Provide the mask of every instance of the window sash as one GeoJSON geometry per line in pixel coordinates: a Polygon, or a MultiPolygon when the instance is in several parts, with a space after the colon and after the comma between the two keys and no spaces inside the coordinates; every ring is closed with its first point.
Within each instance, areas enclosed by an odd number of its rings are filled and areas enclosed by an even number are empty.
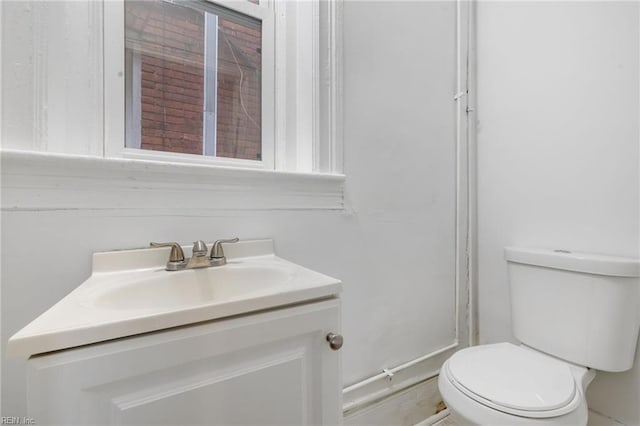
{"type": "MultiPolygon", "coordinates": [[[[262,25],[262,47],[261,141],[262,160],[249,160],[211,156],[210,152],[215,152],[215,109],[211,105],[211,99],[205,91],[205,111],[212,114],[204,114],[205,122],[214,124],[203,124],[203,142],[205,155],[170,153],[134,148],[125,146],[126,135],[138,131],[135,127],[131,129],[126,129],[125,114],[125,102],[129,102],[126,92],[134,87],[125,87],[125,80],[132,81],[133,75],[124,75],[129,73],[127,60],[132,60],[135,67],[135,54],[128,58],[125,52],[124,1],[108,1],[104,3],[104,29],[105,141],[104,154],[108,157],[119,157],[225,166],[230,167],[274,169],[275,163],[275,68],[275,53],[274,38],[275,28],[274,9],[246,2],[224,0],[215,2],[207,0],[206,8],[217,14],[230,16],[228,9],[261,21],[262,25]]],[[[207,72],[205,76],[205,86],[215,86],[207,72]]],[[[135,109],[129,108],[128,120],[135,120],[135,109]]],[[[202,2],[198,8],[195,2],[180,3],[202,10],[202,2]]],[[[216,16],[205,12],[205,16],[216,16]]],[[[233,14],[233,19],[237,20],[237,15],[233,14]]]]}
{"type": "Polygon", "coordinates": [[[218,16],[205,11],[205,43],[204,62],[205,66],[204,79],[203,132],[203,154],[206,156],[216,156],[217,146],[217,99],[218,92],[217,88],[218,70],[218,16]]]}

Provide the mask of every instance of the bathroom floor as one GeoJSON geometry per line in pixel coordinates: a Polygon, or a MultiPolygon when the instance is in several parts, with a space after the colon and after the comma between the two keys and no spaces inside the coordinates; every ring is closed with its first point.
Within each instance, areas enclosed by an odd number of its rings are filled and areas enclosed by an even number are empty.
{"type": "MultiPolygon", "coordinates": [[[[615,421],[597,413],[590,411],[589,418],[587,426],[624,426],[623,424],[615,421]]],[[[455,422],[448,416],[432,426],[458,426],[456,422],[455,422]]]]}

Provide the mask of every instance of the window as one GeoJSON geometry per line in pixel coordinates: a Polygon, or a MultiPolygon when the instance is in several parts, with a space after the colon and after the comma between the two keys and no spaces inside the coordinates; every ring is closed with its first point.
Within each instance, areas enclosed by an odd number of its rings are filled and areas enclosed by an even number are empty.
{"type": "Polygon", "coordinates": [[[231,0],[126,0],[104,2],[105,156],[312,173],[341,172],[340,119],[340,29],[339,25],[340,0],[321,1],[231,0]]]}
{"type": "MultiPolygon", "coordinates": [[[[218,28],[224,12],[260,21],[262,37],[260,124],[261,160],[159,151],[127,146],[126,114],[141,114],[142,106],[132,109],[134,96],[142,101],[142,84],[130,85],[133,70],[142,79],[141,52],[125,39],[126,27],[125,0],[94,1],[82,0],[75,2],[30,2],[28,7],[2,3],[5,22],[12,22],[11,39],[17,47],[10,52],[16,64],[24,64],[16,69],[14,90],[6,95],[16,103],[16,110],[3,155],[19,179],[28,175],[33,208],[58,209],[62,207],[86,208],[147,215],[157,211],[202,215],[215,210],[340,209],[344,208],[340,139],[340,18],[341,0],[313,0],[297,1],[263,0],[258,4],[240,0],[199,3],[219,9],[191,8],[218,17],[218,28]],[[91,196],[78,197],[78,190],[91,196]]],[[[213,110],[205,108],[205,89],[198,107],[203,116],[213,110]]],[[[196,3],[176,0],[166,3],[176,6],[190,6],[196,3]]],[[[204,151],[206,125],[202,123],[202,147],[204,151]]],[[[220,114],[221,104],[217,102],[215,113],[220,114]]]]}
{"type": "Polygon", "coordinates": [[[262,80],[262,21],[253,17],[205,2],[182,2],[125,0],[125,104],[126,148],[171,152],[258,161],[262,161],[262,80]]]}
{"type": "Polygon", "coordinates": [[[243,159],[260,161],[262,155],[261,132],[261,71],[262,25],[260,20],[203,2],[173,3],[161,0],[130,1],[125,0],[125,57],[126,146],[131,148],[243,159]]]}

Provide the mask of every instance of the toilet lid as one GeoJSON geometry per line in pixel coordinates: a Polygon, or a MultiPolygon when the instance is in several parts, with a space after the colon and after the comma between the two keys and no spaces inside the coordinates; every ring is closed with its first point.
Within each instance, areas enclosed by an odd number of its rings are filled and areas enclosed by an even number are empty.
{"type": "Polygon", "coordinates": [[[568,405],[574,398],[577,392],[575,381],[568,365],[543,354],[508,343],[493,344],[471,347],[455,353],[448,362],[448,372],[457,385],[478,396],[500,407],[522,411],[536,412],[554,410],[568,405]]]}

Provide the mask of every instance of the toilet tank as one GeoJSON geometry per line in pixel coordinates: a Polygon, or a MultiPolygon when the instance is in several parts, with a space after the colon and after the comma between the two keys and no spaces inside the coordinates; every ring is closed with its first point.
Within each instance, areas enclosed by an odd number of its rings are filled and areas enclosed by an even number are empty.
{"type": "Polygon", "coordinates": [[[640,263],[637,259],[553,250],[506,247],[504,256],[507,261],[513,329],[515,337],[527,346],[580,365],[606,371],[618,372],[630,369],[633,363],[640,325],[640,263]]]}

